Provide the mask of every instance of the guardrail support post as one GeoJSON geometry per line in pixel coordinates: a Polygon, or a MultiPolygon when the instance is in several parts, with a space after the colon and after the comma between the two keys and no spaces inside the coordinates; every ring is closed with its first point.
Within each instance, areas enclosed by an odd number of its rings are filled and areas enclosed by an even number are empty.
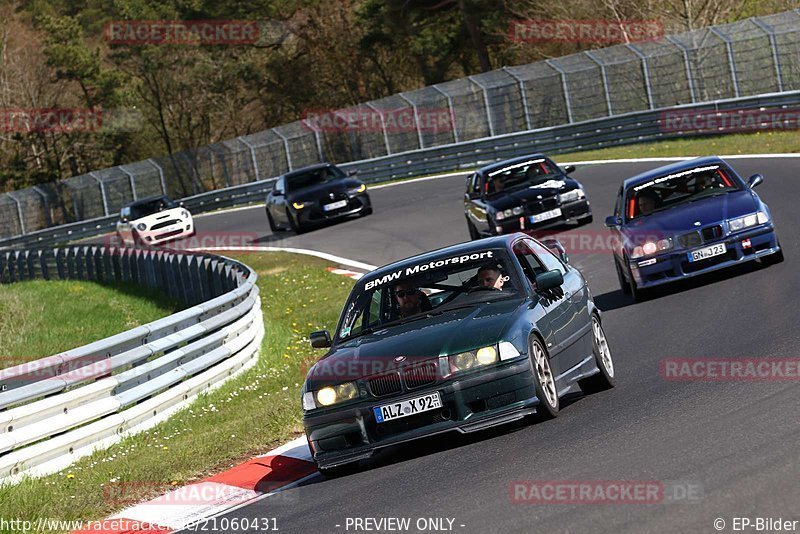
{"type": "Polygon", "coordinates": [[[259,168],[255,152],[254,146],[245,140],[244,137],[238,137],[237,139],[243,144],[248,147],[251,155],[251,160],[254,167],[254,171],[256,176],[256,182],[261,180],[259,168]]]}
{"type": "Polygon", "coordinates": [[[563,94],[568,117],[568,123],[574,123],[572,108],[572,104],[568,84],[566,78],[566,72],[558,65],[553,61],[548,59],[544,62],[559,73],[561,78],[563,94]]]}
{"type": "Polygon", "coordinates": [[[780,64],[779,57],[777,51],[777,44],[773,28],[759,20],[757,17],[751,19],[760,29],[766,33],[770,41],[778,89],[778,92],[784,92],[783,83],[782,68],[780,64]]]}
{"type": "Polygon", "coordinates": [[[53,225],[52,220],[52,216],[50,210],[49,201],[47,196],[41,188],[37,186],[33,186],[32,189],[42,198],[44,215],[45,215],[45,221],[46,227],[50,227],[53,225]]]}

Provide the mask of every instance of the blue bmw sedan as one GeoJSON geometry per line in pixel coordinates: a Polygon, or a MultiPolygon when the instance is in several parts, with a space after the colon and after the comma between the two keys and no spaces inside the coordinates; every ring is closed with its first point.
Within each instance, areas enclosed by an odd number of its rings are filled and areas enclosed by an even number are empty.
{"type": "Polygon", "coordinates": [[[647,288],[754,260],[770,264],[783,261],[783,255],[768,207],[753,190],[764,180],[760,174],[752,175],[746,182],[720,157],[703,157],[654,169],[625,180],[618,192],[614,212],[605,222],[615,236],[614,261],[622,291],[638,299],[647,288]]]}

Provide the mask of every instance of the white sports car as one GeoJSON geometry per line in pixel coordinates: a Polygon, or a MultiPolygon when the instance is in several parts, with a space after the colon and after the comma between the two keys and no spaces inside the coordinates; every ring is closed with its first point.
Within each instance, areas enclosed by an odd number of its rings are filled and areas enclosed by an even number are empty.
{"type": "Polygon", "coordinates": [[[121,243],[125,245],[154,245],[193,235],[195,231],[192,216],[186,208],[164,196],[159,196],[139,200],[121,208],[120,219],[117,224],[117,234],[121,243]]]}

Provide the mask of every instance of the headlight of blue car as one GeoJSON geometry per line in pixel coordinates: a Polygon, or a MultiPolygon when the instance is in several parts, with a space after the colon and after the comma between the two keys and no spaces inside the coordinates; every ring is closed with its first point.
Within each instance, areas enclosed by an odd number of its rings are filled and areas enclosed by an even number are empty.
{"type": "Polygon", "coordinates": [[[728,223],[730,231],[733,232],[739,231],[749,227],[768,222],[769,219],[765,212],[759,211],[759,212],[745,216],[729,220],[728,223]]]}
{"type": "Polygon", "coordinates": [[[329,406],[359,397],[358,388],[355,382],[348,382],[332,386],[326,386],[314,392],[305,392],[302,398],[302,402],[304,410],[310,410],[320,406],[329,406]]]}
{"type": "Polygon", "coordinates": [[[634,247],[631,253],[631,259],[637,259],[642,257],[651,255],[668,250],[673,248],[673,242],[671,238],[667,238],[656,241],[648,241],[642,245],[634,247]]]}
{"type": "Polygon", "coordinates": [[[521,215],[523,212],[523,207],[520,206],[500,211],[497,211],[495,215],[495,220],[499,221],[515,216],[521,215]]]}
{"type": "Polygon", "coordinates": [[[499,344],[480,348],[476,350],[469,351],[451,355],[448,358],[451,372],[455,373],[470,370],[489,365],[499,362],[519,357],[520,353],[512,343],[508,342],[500,342],[499,344]]]}

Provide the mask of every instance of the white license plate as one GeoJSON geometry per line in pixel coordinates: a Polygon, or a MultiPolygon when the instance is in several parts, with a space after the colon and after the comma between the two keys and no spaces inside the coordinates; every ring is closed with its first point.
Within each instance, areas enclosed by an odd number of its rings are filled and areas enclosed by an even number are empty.
{"type": "Polygon", "coordinates": [[[695,250],[688,253],[688,258],[690,262],[698,261],[725,254],[727,251],[725,243],[720,243],[704,248],[695,250]]]}
{"type": "Polygon", "coordinates": [[[542,213],[530,216],[530,223],[536,223],[555,218],[560,217],[562,213],[560,208],[556,208],[542,213]]]}
{"type": "Polygon", "coordinates": [[[346,206],[347,204],[347,200],[344,200],[340,201],[329,204],[323,206],[323,210],[327,212],[328,211],[330,211],[338,209],[346,206]]]}
{"type": "Polygon", "coordinates": [[[373,407],[376,420],[379,423],[421,413],[443,407],[438,391],[423,396],[407,400],[385,405],[373,407]]]}

